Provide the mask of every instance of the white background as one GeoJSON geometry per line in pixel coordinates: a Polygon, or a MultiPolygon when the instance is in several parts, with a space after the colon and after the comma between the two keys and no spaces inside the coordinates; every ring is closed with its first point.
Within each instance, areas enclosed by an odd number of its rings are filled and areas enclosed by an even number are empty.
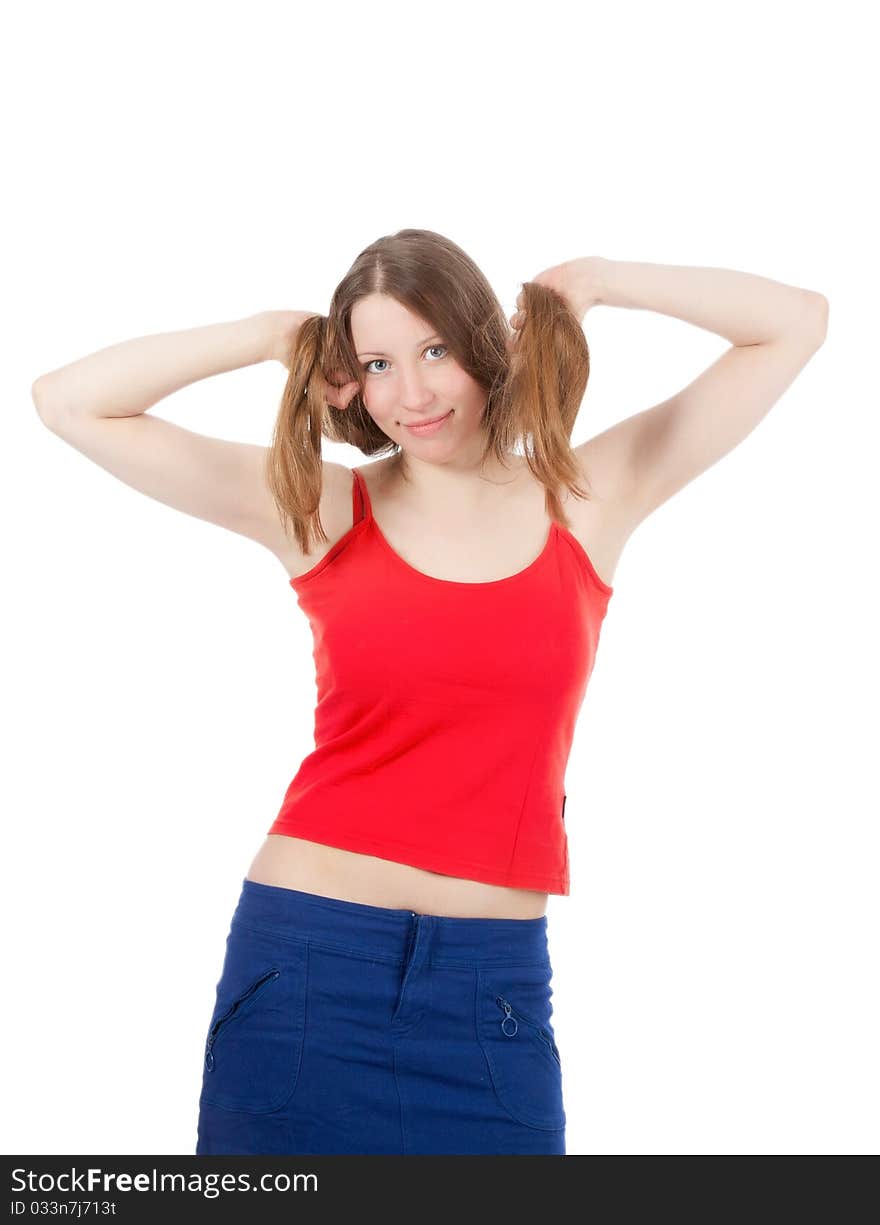
{"type": "MultiPolygon", "coordinates": [[[[35,376],[119,340],[285,308],[326,312],[333,289],[364,245],[403,226],[434,228],[462,246],[484,270],[509,315],[522,282],[554,263],[580,256],[738,268],[825,293],[831,305],[827,342],[750,438],[641,524],[625,548],[566,777],[573,894],[549,899],[556,1032],[563,1059],[570,1154],[816,1154],[877,1152],[877,895],[877,194],[870,180],[878,99],[863,4],[764,3],[335,5],[162,3],[25,4],[4,22],[1,81],[5,132],[2,511],[4,532],[3,679],[3,1152],[25,1154],[193,1154],[203,1047],[230,918],[246,871],[312,738],[313,668],[309,630],[278,560],[255,544],[137,494],[46,430],[29,396],[35,376]]],[[[572,441],[577,443],[683,387],[728,346],[723,338],[654,312],[596,307],[585,320],[593,371],[572,441]]],[[[285,377],[273,361],[193,384],[156,407],[158,415],[215,436],[268,444],[285,377]]],[[[326,443],[326,457],[351,465],[365,460],[354,448],[326,443]]]]}

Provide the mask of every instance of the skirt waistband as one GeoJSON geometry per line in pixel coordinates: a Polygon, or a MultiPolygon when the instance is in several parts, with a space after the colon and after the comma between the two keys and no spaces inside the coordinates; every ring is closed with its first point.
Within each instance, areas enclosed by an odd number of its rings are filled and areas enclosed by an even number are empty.
{"type": "Polygon", "coordinates": [[[473,964],[549,964],[546,915],[529,919],[455,917],[420,914],[410,910],[379,907],[256,882],[244,877],[240,896],[232,921],[233,925],[262,929],[283,938],[311,940],[339,946],[364,955],[406,961],[417,935],[420,943],[429,946],[432,961],[466,962],[473,964]]]}

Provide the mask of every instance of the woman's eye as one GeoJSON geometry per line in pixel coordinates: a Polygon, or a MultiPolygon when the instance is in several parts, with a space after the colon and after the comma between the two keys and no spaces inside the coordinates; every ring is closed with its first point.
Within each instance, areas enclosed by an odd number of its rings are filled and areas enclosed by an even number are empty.
{"type": "MultiPolygon", "coordinates": [[[[378,362],[385,362],[387,359],[373,359],[373,360],[363,365],[363,369],[368,373],[383,373],[370,370],[370,367],[374,365],[378,362]]],[[[442,344],[436,344],[428,347],[424,352],[429,352],[437,349],[448,350],[448,347],[442,344]]]]}

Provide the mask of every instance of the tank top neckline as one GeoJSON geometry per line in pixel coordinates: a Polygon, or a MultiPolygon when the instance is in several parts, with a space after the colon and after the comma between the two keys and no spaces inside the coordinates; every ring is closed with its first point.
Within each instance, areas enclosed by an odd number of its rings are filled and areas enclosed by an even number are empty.
{"type": "Polygon", "coordinates": [[[455,587],[481,588],[492,587],[518,580],[530,573],[543,562],[549,553],[558,524],[554,520],[550,526],[544,544],[539,554],[521,570],[494,580],[480,580],[474,581],[445,579],[425,573],[405,560],[390,544],[375,519],[365,479],[358,469],[354,467],[353,472],[358,482],[363,501],[364,519],[371,523],[376,537],[384,549],[394,561],[420,579],[433,584],[455,587]]]}
{"type": "Polygon", "coordinates": [[[518,581],[531,574],[546,561],[556,538],[561,537],[568,542],[588,570],[593,580],[606,596],[613,594],[613,587],[601,579],[585,549],[573,534],[555,520],[551,522],[544,544],[539,554],[521,570],[498,579],[473,581],[445,579],[429,575],[410,564],[391,546],[375,519],[366,482],[358,468],[353,468],[353,515],[362,514],[309,571],[288,580],[294,588],[321,572],[345,545],[360,533],[372,527],[374,535],[384,550],[396,564],[423,582],[450,588],[473,588],[478,589],[495,588],[518,581]],[[359,494],[361,507],[357,506],[359,494]]]}

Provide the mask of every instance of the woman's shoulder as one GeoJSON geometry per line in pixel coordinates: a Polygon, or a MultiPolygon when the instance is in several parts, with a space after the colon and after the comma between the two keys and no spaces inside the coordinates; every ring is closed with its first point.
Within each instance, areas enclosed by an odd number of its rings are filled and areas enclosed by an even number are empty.
{"type": "Polygon", "coordinates": [[[279,518],[274,542],[271,548],[291,578],[301,576],[314,566],[353,525],[353,498],[352,494],[354,475],[351,468],[343,464],[326,460],[321,463],[322,479],[319,512],[321,524],[328,539],[313,542],[313,551],[306,555],[297,540],[286,533],[279,518]]]}

